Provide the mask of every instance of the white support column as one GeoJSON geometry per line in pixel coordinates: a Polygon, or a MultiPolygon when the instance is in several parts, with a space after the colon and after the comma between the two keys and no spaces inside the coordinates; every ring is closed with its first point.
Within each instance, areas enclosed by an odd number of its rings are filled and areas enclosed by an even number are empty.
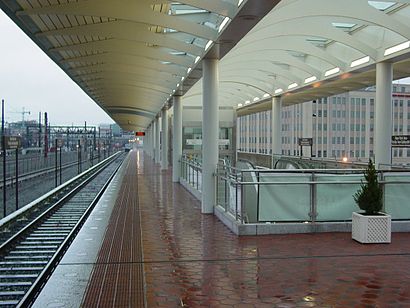
{"type": "Polygon", "coordinates": [[[160,134],[161,130],[160,123],[160,119],[158,116],[155,121],[155,163],[160,163],[160,157],[161,159],[160,152],[160,134]]]}
{"type": "Polygon", "coordinates": [[[166,108],[163,108],[162,113],[161,120],[162,118],[162,131],[161,158],[161,170],[165,170],[168,169],[168,118],[168,113],[166,108]]]}
{"type": "Polygon", "coordinates": [[[149,137],[150,131],[150,127],[149,125],[145,131],[145,136],[143,138],[143,142],[144,150],[147,155],[150,155],[150,150],[149,137]]]}
{"type": "Polygon", "coordinates": [[[282,154],[281,148],[282,150],[281,133],[281,121],[282,101],[282,97],[280,96],[279,96],[272,97],[272,151],[272,155],[282,154]]]}
{"type": "Polygon", "coordinates": [[[375,130],[374,134],[375,140],[374,139],[375,147],[375,164],[376,168],[381,168],[380,164],[391,164],[391,146],[392,124],[392,91],[393,69],[391,63],[382,62],[376,64],[376,89],[375,112],[375,130]]]}
{"type": "Polygon", "coordinates": [[[180,166],[179,161],[182,155],[182,109],[181,96],[174,96],[173,99],[173,137],[172,135],[173,141],[173,149],[172,176],[173,182],[179,182],[180,172],[180,166]]]}
{"type": "Polygon", "coordinates": [[[151,124],[151,132],[150,136],[151,150],[151,157],[154,161],[155,159],[155,140],[156,128],[155,119],[151,124]]]}
{"type": "Polygon", "coordinates": [[[213,213],[216,198],[215,183],[215,179],[214,175],[218,161],[219,155],[218,151],[219,135],[219,118],[218,113],[219,109],[218,96],[218,86],[219,82],[218,65],[219,60],[213,59],[203,59],[203,104],[202,127],[202,194],[201,213],[213,213]]]}

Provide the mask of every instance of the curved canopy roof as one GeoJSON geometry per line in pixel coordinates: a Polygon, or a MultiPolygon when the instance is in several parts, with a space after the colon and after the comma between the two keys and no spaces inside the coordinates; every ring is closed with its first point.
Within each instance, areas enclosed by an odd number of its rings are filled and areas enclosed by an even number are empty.
{"type": "MultiPolygon", "coordinates": [[[[242,0],[184,0],[177,2],[165,0],[46,0],[0,0],[0,7],[92,98],[118,123],[125,129],[134,130],[146,127],[164,105],[172,93],[183,81],[191,85],[199,79],[202,73],[192,71],[205,55],[211,51],[212,47],[246,3],[242,0]]],[[[262,0],[263,6],[268,7],[263,17],[277,1],[262,0]]]]}
{"type": "Polygon", "coordinates": [[[220,59],[220,104],[232,106],[250,105],[276,95],[283,95],[285,104],[297,103],[350,90],[366,87],[375,83],[375,63],[382,61],[394,62],[395,78],[410,76],[410,0],[384,1],[350,0],[254,0],[185,0],[181,1],[153,0],[0,0],[0,7],[87,93],[119,124],[126,130],[135,130],[147,127],[177,89],[183,95],[185,104],[201,104],[201,61],[205,57],[216,57],[220,59]]]}
{"type": "MultiPolygon", "coordinates": [[[[284,104],[297,103],[342,92],[366,87],[375,83],[375,62],[389,61],[394,63],[395,79],[410,76],[410,0],[401,0],[392,2],[359,0],[283,0],[236,45],[225,58],[220,61],[220,104],[224,105],[243,106],[265,100],[272,96],[283,95],[284,104]]],[[[190,104],[197,102],[201,92],[201,83],[197,83],[186,95],[186,102],[190,104]]]]}

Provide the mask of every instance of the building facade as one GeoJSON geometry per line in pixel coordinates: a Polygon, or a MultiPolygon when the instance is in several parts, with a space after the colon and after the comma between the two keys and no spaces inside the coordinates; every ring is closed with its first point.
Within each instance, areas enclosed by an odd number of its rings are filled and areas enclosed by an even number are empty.
{"type": "MultiPolygon", "coordinates": [[[[350,161],[364,161],[374,156],[374,142],[375,86],[364,89],[345,93],[295,105],[283,107],[281,115],[281,134],[282,148],[281,152],[276,154],[313,157],[340,160],[345,157],[350,161]],[[298,142],[299,138],[312,138],[312,147],[299,147],[298,142]]],[[[237,125],[238,131],[238,150],[243,152],[265,154],[272,154],[272,144],[271,128],[272,116],[270,110],[239,117],[237,125]]],[[[393,120],[392,135],[410,135],[410,85],[398,84],[393,84],[392,105],[392,114],[393,120]]],[[[393,163],[410,163],[410,148],[402,148],[392,148],[392,155],[393,163]]]]}

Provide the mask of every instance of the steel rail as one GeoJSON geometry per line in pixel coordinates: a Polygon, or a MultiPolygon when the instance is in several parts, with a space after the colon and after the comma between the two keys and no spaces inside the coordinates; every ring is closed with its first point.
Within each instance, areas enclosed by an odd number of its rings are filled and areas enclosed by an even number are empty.
{"type": "MultiPolygon", "coordinates": [[[[53,256],[39,275],[31,287],[24,296],[16,307],[27,307],[31,306],[33,302],[62,258],[70,245],[86,220],[105,191],[120,167],[121,167],[121,163],[114,171],[88,207],[77,223],[59,247],[53,256]]],[[[94,174],[92,178],[95,176],[94,174]]]]}
{"type": "MultiPolygon", "coordinates": [[[[94,168],[78,179],[75,187],[70,189],[70,192],[62,197],[29,223],[0,245],[0,249],[3,261],[3,272],[6,273],[3,284],[7,286],[7,279],[10,279],[9,291],[21,294],[9,298],[9,305],[5,299],[2,304],[20,307],[27,307],[31,305],[54,270],[96,204],[121,166],[123,161],[113,170],[108,168],[106,175],[99,179],[97,176],[120,157],[120,155],[114,155],[100,164],[98,169],[94,168]],[[22,272],[26,283],[28,288],[19,288],[18,272],[22,272]],[[32,253],[42,255],[42,260],[38,263],[32,253]],[[60,234],[58,235],[42,235],[41,232],[60,234]],[[88,197],[94,198],[85,202],[81,199],[88,197]],[[32,275],[31,279],[27,278],[27,273],[31,271],[32,275]],[[95,194],[95,185],[100,185],[97,192],[95,194]],[[75,200],[78,193],[80,200],[75,200]],[[21,257],[15,257],[21,252],[21,257]],[[94,185],[93,180],[98,180],[94,185]],[[6,274],[8,270],[12,274],[6,274]],[[94,190],[93,195],[89,195],[94,190]]],[[[64,186],[59,190],[55,190],[55,195],[68,187],[64,186]]],[[[20,215],[15,215],[14,220],[19,219],[20,215]]]]}

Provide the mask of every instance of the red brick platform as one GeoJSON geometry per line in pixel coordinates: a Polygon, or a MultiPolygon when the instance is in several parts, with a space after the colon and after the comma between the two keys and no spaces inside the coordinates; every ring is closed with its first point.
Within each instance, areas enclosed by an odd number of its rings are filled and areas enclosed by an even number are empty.
{"type": "Polygon", "coordinates": [[[144,160],[142,152],[133,151],[131,160],[96,264],[83,303],[87,307],[220,307],[410,307],[410,233],[393,234],[391,244],[371,245],[362,245],[353,241],[350,234],[342,233],[261,236],[257,237],[236,237],[214,215],[200,215],[200,203],[179,184],[172,184],[170,172],[161,172],[151,159],[144,160]]]}

